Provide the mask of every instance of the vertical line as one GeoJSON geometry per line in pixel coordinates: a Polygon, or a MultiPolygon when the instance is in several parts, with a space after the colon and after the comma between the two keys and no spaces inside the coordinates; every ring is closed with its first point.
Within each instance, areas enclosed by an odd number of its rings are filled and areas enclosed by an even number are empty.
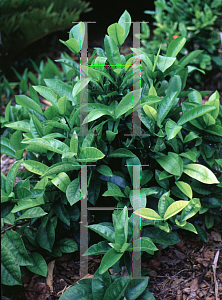
{"type": "MultiPolygon", "coordinates": [[[[81,22],[85,25],[83,28],[81,25],[81,30],[85,27],[85,35],[83,40],[81,39],[82,49],[81,47],[80,71],[80,80],[88,77],[88,59],[87,55],[88,43],[88,23],[86,22],[81,22]],[[83,73],[81,69],[82,64],[83,66],[87,66],[87,74],[83,73]]],[[[80,136],[86,136],[88,133],[88,123],[84,123],[86,124],[82,125],[83,120],[88,116],[88,99],[87,86],[81,90],[80,95],[80,136]]],[[[81,33],[81,37],[83,36],[82,31],[81,33]]]]}
{"type": "Polygon", "coordinates": [[[81,212],[80,233],[80,279],[88,274],[88,255],[86,256],[81,256],[87,251],[88,247],[88,235],[87,208],[87,199],[88,195],[87,190],[87,167],[88,166],[85,165],[81,166],[81,212]]]}
{"type": "MultiPolygon", "coordinates": [[[[141,217],[137,215],[133,214],[133,243],[132,264],[133,269],[132,273],[132,277],[141,277],[141,250],[140,241],[141,217]]],[[[140,188],[140,170],[141,166],[139,165],[133,165],[133,212],[141,207],[140,188]]]]}
{"type": "MultiPolygon", "coordinates": [[[[140,99],[138,99],[138,91],[140,88],[140,68],[137,67],[141,65],[139,60],[135,61],[134,59],[133,64],[133,105],[137,102],[136,106],[133,106],[132,123],[133,127],[133,131],[132,134],[138,136],[142,135],[141,134],[141,127],[140,112],[141,107],[140,106],[140,99]]],[[[134,35],[138,35],[140,36],[140,22],[134,22],[133,25],[133,48],[137,48],[140,49],[140,38],[139,39],[134,35]]]]}

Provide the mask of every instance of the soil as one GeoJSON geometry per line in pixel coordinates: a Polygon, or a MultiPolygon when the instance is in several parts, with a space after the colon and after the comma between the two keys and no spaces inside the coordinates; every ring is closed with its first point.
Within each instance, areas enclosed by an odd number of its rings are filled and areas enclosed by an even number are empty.
{"type": "MultiPolygon", "coordinates": [[[[215,223],[214,228],[208,231],[209,242],[206,244],[198,237],[185,231],[179,231],[180,242],[176,245],[167,247],[166,249],[160,251],[157,257],[150,259],[143,257],[141,267],[150,271],[148,275],[150,276],[147,289],[155,296],[157,300],[195,300],[199,299],[212,300],[217,300],[222,299],[222,223],[215,223]]],[[[30,272],[22,277],[22,286],[3,286],[4,297],[1,299],[20,300],[54,300],[59,298],[72,284],[78,280],[80,267],[79,266],[79,251],[71,254],[65,254],[59,258],[45,257],[48,267],[48,274],[47,278],[36,275],[30,272]],[[51,274],[54,280],[49,280],[51,274]]],[[[61,48],[56,51],[52,41],[45,48],[40,45],[39,49],[35,50],[35,57],[41,59],[49,57],[53,60],[60,58],[60,53],[64,50],[75,59],[77,59],[66,49],[61,48]]],[[[204,90],[209,90],[213,91],[217,89],[222,95],[222,72],[213,73],[213,78],[207,78],[204,84],[204,90]]],[[[99,266],[102,256],[88,256],[89,274],[85,277],[92,277],[99,266]]],[[[3,154],[1,157],[1,171],[6,175],[16,159],[7,156],[3,154]]],[[[89,44],[89,58],[93,50],[93,46],[101,47],[103,39],[97,36],[89,44]]],[[[122,53],[126,54],[130,53],[131,41],[127,40],[126,46],[122,48],[122,53]]],[[[2,103],[2,110],[1,114],[4,115],[4,109],[7,102],[3,94],[2,103]]],[[[20,63],[18,58],[17,66],[23,61],[23,66],[25,65],[24,58],[21,58],[20,63]]],[[[16,81],[12,74],[8,81],[16,81]]],[[[43,101],[43,108],[46,108],[48,103],[43,101]]],[[[26,170],[21,164],[20,171],[26,170]]],[[[27,53],[26,60],[31,56],[27,53]]],[[[18,176],[15,183],[20,181],[18,176]]],[[[15,105],[15,101],[11,102],[15,105]]]]}

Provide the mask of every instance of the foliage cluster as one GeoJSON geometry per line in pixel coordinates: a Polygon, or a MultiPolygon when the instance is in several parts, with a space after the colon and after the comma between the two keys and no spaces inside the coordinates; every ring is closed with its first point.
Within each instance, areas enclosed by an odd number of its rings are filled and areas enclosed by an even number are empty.
{"type": "MultiPolygon", "coordinates": [[[[166,49],[170,42],[177,36],[182,36],[186,38],[187,42],[183,49],[181,49],[181,56],[194,50],[199,49],[204,51],[191,62],[196,66],[205,71],[209,71],[213,69],[217,69],[222,70],[222,59],[219,55],[218,49],[219,49],[221,43],[220,38],[222,12],[222,4],[220,0],[208,1],[194,0],[185,1],[179,0],[158,0],[153,3],[155,3],[155,11],[145,11],[146,14],[151,14],[156,21],[152,24],[156,26],[152,40],[148,41],[147,40],[150,36],[150,28],[145,22],[143,25],[143,30],[142,43],[149,53],[158,50],[160,43],[164,46],[162,49],[166,49]]],[[[194,73],[193,79],[195,78],[200,83],[200,73],[194,73]]]]}
{"type": "MultiPolygon", "coordinates": [[[[84,255],[104,254],[95,280],[82,282],[83,286],[75,285],[63,295],[63,299],[73,299],[73,295],[81,295],[84,289],[88,290],[88,299],[94,299],[91,292],[101,284],[104,291],[100,299],[108,299],[114,296],[118,299],[149,299],[144,287],[148,282],[143,280],[126,282],[127,278],[111,278],[106,271],[112,266],[120,273],[122,267],[126,268],[128,275],[132,276],[132,226],[142,217],[141,227],[137,226],[141,231],[137,249],[144,256],[152,257],[160,249],[179,242],[177,230],[184,229],[198,235],[207,243],[207,232],[200,226],[205,224],[207,230],[213,226],[214,220],[221,221],[220,217],[222,182],[222,107],[219,102],[219,95],[216,90],[206,103],[202,105],[202,96],[210,92],[199,92],[191,88],[185,91],[186,81],[189,73],[196,68],[189,63],[202,52],[197,49],[177,60],[177,56],[187,41],[184,37],[175,38],[168,46],[165,55],[160,52],[147,54],[142,49],[130,48],[134,52],[124,57],[120,52],[121,47],[129,33],[131,22],[130,14],[125,10],[118,22],[109,26],[104,41],[104,49],[96,47],[87,65],[80,65],[69,59],[63,58],[58,61],[73,69],[76,78],[67,84],[60,79],[44,79],[46,85],[29,86],[30,96],[22,95],[15,96],[17,106],[12,106],[10,102],[6,108],[5,117],[0,120],[5,131],[1,139],[1,152],[18,159],[9,172],[7,177],[1,174],[1,189],[2,201],[1,222],[14,226],[15,232],[3,228],[4,234],[2,240],[2,283],[9,285],[21,284],[21,275],[28,270],[45,276],[44,254],[59,258],[65,252],[73,252],[79,248],[80,236],[80,219],[81,199],[85,199],[88,193],[88,207],[116,207],[112,214],[108,211],[94,210],[92,215],[88,210],[88,222],[94,218],[93,224],[89,226],[89,248],[84,255]],[[141,123],[139,134],[133,134],[132,109],[141,123]],[[81,170],[87,166],[87,179],[88,191],[82,187],[81,170]],[[40,103],[38,93],[50,102],[51,106],[44,111],[40,103]],[[76,242],[71,239],[64,239],[67,233],[72,233],[76,242]],[[28,171],[17,173],[21,163],[28,171]],[[14,186],[14,180],[18,175],[23,179],[14,186]],[[117,297],[113,294],[116,286],[121,292],[117,297]],[[135,293],[130,298],[126,295],[132,289],[135,293]],[[131,90],[137,81],[138,89],[131,90]],[[135,63],[141,59],[141,65],[135,63]],[[23,159],[24,149],[27,153],[23,159]]],[[[71,29],[68,41],[61,41],[76,54],[80,53],[85,30],[84,23],[80,22],[71,29]]]]}

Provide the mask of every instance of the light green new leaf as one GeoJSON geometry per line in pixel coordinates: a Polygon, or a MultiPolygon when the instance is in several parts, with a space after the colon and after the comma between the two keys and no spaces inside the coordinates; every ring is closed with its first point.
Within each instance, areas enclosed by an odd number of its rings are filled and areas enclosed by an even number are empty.
{"type": "Polygon", "coordinates": [[[182,228],[183,229],[190,231],[196,234],[198,233],[196,229],[193,224],[192,224],[188,222],[185,222],[187,223],[183,226],[179,226],[177,223],[177,226],[182,228]]]}
{"type": "Polygon", "coordinates": [[[213,106],[200,105],[196,107],[195,107],[184,113],[182,117],[181,117],[177,123],[178,125],[182,125],[186,123],[203,115],[217,108],[213,106]]]}
{"type": "Polygon", "coordinates": [[[127,207],[124,207],[124,208],[119,215],[117,221],[115,225],[115,243],[119,244],[122,247],[123,244],[127,242],[128,232],[128,211],[127,207]]]}
{"type": "Polygon", "coordinates": [[[77,161],[82,162],[96,162],[96,161],[101,159],[105,157],[105,156],[101,151],[96,148],[92,147],[88,147],[81,149],[79,157],[78,157],[77,161]]]}
{"type": "Polygon", "coordinates": [[[77,178],[73,180],[68,186],[66,190],[66,195],[67,199],[71,206],[77,202],[81,199],[80,190],[80,186],[79,179],[77,178]]]}
{"type": "Polygon", "coordinates": [[[49,167],[45,165],[44,164],[37,161],[31,160],[27,160],[23,162],[24,165],[27,170],[35,174],[42,175],[49,169],[49,167]]]}
{"type": "Polygon", "coordinates": [[[66,190],[68,186],[71,182],[69,176],[64,172],[62,172],[58,174],[52,181],[52,183],[62,191],[65,193],[66,193],[66,190]]]}
{"type": "Polygon", "coordinates": [[[15,98],[16,102],[22,106],[28,108],[37,112],[41,114],[41,115],[43,114],[42,110],[41,105],[39,105],[32,99],[24,95],[16,95],[15,98]]]}
{"type": "Polygon", "coordinates": [[[155,122],[157,121],[157,116],[158,118],[157,113],[157,112],[153,107],[146,105],[143,106],[144,111],[149,118],[155,122]]]}
{"type": "Polygon", "coordinates": [[[74,155],[77,155],[78,151],[78,134],[77,136],[76,131],[74,131],[70,141],[70,151],[74,153],[74,155]]]}
{"type": "Polygon", "coordinates": [[[192,199],[193,195],[191,187],[188,183],[182,181],[179,181],[175,182],[175,183],[180,190],[187,196],[191,199],[192,199]]]}
{"type": "Polygon", "coordinates": [[[167,209],[164,215],[163,219],[166,220],[170,218],[178,213],[185,207],[186,207],[189,202],[188,201],[180,200],[178,201],[177,201],[171,204],[167,209]]]}
{"type": "Polygon", "coordinates": [[[124,42],[125,38],[124,39],[125,34],[125,30],[124,29],[120,24],[116,23],[113,23],[115,24],[110,25],[107,30],[109,36],[113,38],[114,42],[115,41],[117,45],[121,46],[124,42]]]}
{"type": "Polygon", "coordinates": [[[75,163],[61,162],[56,164],[55,164],[50,167],[46,170],[42,176],[43,177],[49,176],[63,172],[69,172],[67,171],[77,170],[81,168],[81,167],[77,162],[74,164],[75,163]]]}
{"type": "Polygon", "coordinates": [[[87,123],[91,122],[99,118],[104,115],[108,115],[112,117],[113,117],[114,113],[114,112],[113,110],[113,114],[109,111],[105,109],[93,109],[85,119],[83,120],[82,125],[86,124],[87,123]]]}
{"type": "Polygon", "coordinates": [[[176,57],[177,55],[183,47],[186,42],[186,39],[183,37],[177,37],[176,39],[172,40],[167,49],[166,56],[169,57],[176,57]]]}
{"type": "Polygon", "coordinates": [[[108,190],[102,194],[102,196],[107,197],[122,197],[126,198],[126,197],[122,192],[117,189],[110,189],[112,190],[108,190]]]}
{"type": "Polygon", "coordinates": [[[168,120],[165,126],[165,130],[167,135],[167,139],[170,140],[174,138],[182,128],[182,126],[178,126],[174,121],[170,119],[171,120],[168,120]]]}
{"type": "Polygon", "coordinates": [[[71,38],[66,41],[58,40],[62,43],[69,48],[69,50],[77,54],[79,53],[80,49],[80,48],[79,44],[77,40],[73,38],[71,38]]]}
{"type": "Polygon", "coordinates": [[[125,32],[124,35],[124,40],[125,40],[129,33],[131,24],[131,17],[127,10],[126,9],[119,19],[118,24],[120,24],[123,28],[125,32]]]}
{"type": "Polygon", "coordinates": [[[139,104],[141,93],[142,89],[140,89],[128,93],[124,96],[117,106],[115,112],[115,116],[117,120],[119,117],[127,112],[134,107],[139,104]]]}
{"type": "Polygon", "coordinates": [[[201,182],[208,184],[218,184],[219,182],[213,172],[206,167],[202,165],[198,164],[189,164],[184,166],[184,173],[193,178],[201,182]]]}
{"type": "Polygon", "coordinates": [[[157,66],[160,70],[160,71],[164,72],[175,62],[176,58],[174,57],[167,57],[159,55],[157,62],[157,66]]]}
{"type": "Polygon", "coordinates": [[[108,60],[110,64],[111,68],[116,68],[116,64],[118,66],[121,66],[121,62],[120,53],[116,43],[113,38],[107,35],[106,34],[104,41],[105,50],[108,60]]]}
{"type": "Polygon", "coordinates": [[[45,82],[47,86],[48,87],[58,94],[62,97],[65,95],[68,100],[74,101],[72,94],[72,91],[73,89],[71,85],[64,82],[58,79],[44,79],[45,82]]]}
{"type": "Polygon", "coordinates": [[[30,254],[31,259],[33,264],[33,266],[27,266],[28,269],[35,274],[37,274],[41,276],[46,277],[47,275],[47,266],[46,262],[42,256],[38,253],[36,252],[34,252],[30,254]]]}
{"type": "Polygon", "coordinates": [[[137,215],[142,216],[140,217],[148,219],[153,220],[163,220],[160,215],[155,212],[154,210],[147,208],[143,208],[139,209],[133,212],[137,215]]]}

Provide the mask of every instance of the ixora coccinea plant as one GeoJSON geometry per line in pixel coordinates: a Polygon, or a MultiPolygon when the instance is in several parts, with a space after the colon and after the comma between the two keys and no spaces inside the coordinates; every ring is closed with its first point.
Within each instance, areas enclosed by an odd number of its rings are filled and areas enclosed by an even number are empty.
{"type": "MultiPolygon", "coordinates": [[[[153,255],[158,249],[180,242],[176,230],[180,228],[188,230],[207,241],[207,233],[198,225],[205,224],[208,229],[213,226],[214,220],[220,220],[221,196],[221,173],[222,109],[217,91],[212,94],[206,103],[202,105],[202,96],[210,92],[199,92],[191,88],[185,90],[188,73],[194,70],[188,63],[199,53],[194,51],[177,61],[177,55],[186,42],[185,38],[179,37],[172,41],[163,56],[160,48],[157,54],[147,54],[137,48],[131,48],[133,52],[125,57],[119,52],[130,30],[131,18],[126,10],[117,23],[110,25],[104,40],[104,49],[96,48],[88,62],[88,66],[78,64],[71,60],[63,59],[58,60],[74,69],[75,77],[71,83],[65,83],[58,79],[45,79],[46,86],[30,86],[30,96],[20,95],[16,97],[17,106],[13,107],[9,103],[6,108],[5,117],[1,119],[5,131],[1,140],[1,152],[19,159],[6,177],[2,174],[3,187],[2,224],[7,223],[14,225],[30,255],[40,252],[52,256],[61,256],[63,251],[76,251],[75,243],[70,239],[64,239],[64,234],[73,234],[79,247],[81,200],[87,195],[83,195],[81,171],[87,166],[88,203],[88,222],[95,223],[89,226],[89,248],[85,255],[104,254],[98,273],[103,276],[112,265],[119,272],[124,265],[131,276],[132,248],[132,224],[133,216],[142,216],[140,248],[144,255],[153,255]],[[132,110],[137,108],[141,123],[141,134],[133,135],[132,110]],[[14,179],[21,164],[28,170],[20,174],[23,180],[13,187],[14,179]],[[50,107],[43,111],[37,92],[51,103],[50,107]],[[89,209],[99,207],[116,207],[112,214],[107,210],[102,211],[94,209],[92,214],[89,209]],[[83,107],[83,93],[88,95],[88,103],[83,107]],[[139,88],[132,91],[132,87],[137,79],[140,83],[139,88]],[[141,58],[141,66],[136,67],[133,61],[141,58]],[[84,135],[81,128],[88,125],[88,132],[84,135]],[[28,151],[25,159],[21,157],[24,150],[28,151]],[[141,67],[141,76],[136,77],[136,73],[141,67]],[[25,220],[21,227],[17,227],[21,219],[25,220]],[[70,248],[65,247],[63,243],[70,243],[70,248]],[[135,190],[139,191],[139,197],[135,195],[135,190]]],[[[81,22],[71,29],[68,41],[63,41],[74,53],[80,54],[85,24],[81,22]]],[[[4,259],[4,277],[12,272],[4,259]]],[[[90,294],[94,281],[88,281],[89,299],[96,299],[90,294]]],[[[116,289],[110,288],[115,282],[103,285],[111,291],[116,289]]],[[[123,291],[118,299],[128,299],[123,291]]],[[[76,285],[72,289],[73,293],[80,288],[76,285]]],[[[135,295],[129,299],[137,299],[135,295]]]]}

